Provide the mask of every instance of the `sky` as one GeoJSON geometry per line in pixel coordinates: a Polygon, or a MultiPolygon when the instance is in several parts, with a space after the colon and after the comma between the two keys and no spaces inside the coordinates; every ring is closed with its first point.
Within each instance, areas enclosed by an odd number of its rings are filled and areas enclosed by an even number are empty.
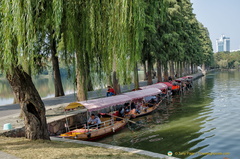
{"type": "Polygon", "coordinates": [[[225,35],[226,37],[230,37],[230,50],[235,50],[240,49],[240,17],[239,19],[240,13],[240,0],[190,0],[193,5],[193,13],[196,14],[196,18],[206,27],[207,27],[210,34],[210,38],[212,42],[214,53],[216,50],[216,39],[219,39],[221,35],[225,35]]]}

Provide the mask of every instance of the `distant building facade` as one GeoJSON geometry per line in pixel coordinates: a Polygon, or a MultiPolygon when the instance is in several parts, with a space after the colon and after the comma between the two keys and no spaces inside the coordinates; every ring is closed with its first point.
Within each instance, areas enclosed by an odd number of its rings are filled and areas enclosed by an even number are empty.
{"type": "Polygon", "coordinates": [[[225,51],[230,52],[230,38],[228,37],[223,36],[225,35],[221,35],[220,39],[217,39],[216,42],[216,52],[224,52],[225,51]]]}

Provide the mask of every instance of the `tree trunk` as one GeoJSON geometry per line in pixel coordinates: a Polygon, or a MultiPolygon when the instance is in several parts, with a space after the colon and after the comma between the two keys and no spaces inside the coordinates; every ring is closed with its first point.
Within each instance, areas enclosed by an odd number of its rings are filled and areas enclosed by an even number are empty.
{"type": "Polygon", "coordinates": [[[191,74],[191,64],[189,63],[187,63],[187,71],[188,69],[187,73],[188,71],[187,75],[191,74]]]}
{"type": "Polygon", "coordinates": [[[17,98],[19,102],[21,109],[23,112],[24,121],[25,127],[25,137],[32,140],[42,139],[46,140],[50,140],[48,131],[45,113],[45,107],[38,92],[35,87],[30,76],[25,72],[23,71],[18,67],[17,67],[13,70],[12,74],[7,74],[7,78],[13,90],[13,92],[17,98]]]}
{"type": "Polygon", "coordinates": [[[185,67],[185,62],[181,62],[181,72],[180,77],[184,76],[185,74],[185,69],[186,65],[185,67]]]}
{"type": "Polygon", "coordinates": [[[162,71],[161,62],[159,61],[157,61],[157,76],[158,82],[162,82],[162,71]]]}
{"type": "Polygon", "coordinates": [[[174,76],[174,71],[175,73],[174,68],[174,63],[171,59],[170,64],[170,75],[172,78],[173,80],[174,76]]]}
{"type": "Polygon", "coordinates": [[[205,67],[205,63],[203,63],[202,65],[202,69],[204,72],[206,68],[205,67]]]}
{"type": "Polygon", "coordinates": [[[176,78],[179,76],[180,72],[180,61],[176,62],[176,72],[174,76],[176,78]]]}
{"type": "Polygon", "coordinates": [[[167,62],[168,61],[164,62],[164,81],[168,82],[169,81],[168,78],[168,66],[167,62]]]}
{"type": "Polygon", "coordinates": [[[147,71],[146,67],[146,63],[145,60],[143,64],[144,70],[144,80],[145,80],[149,79],[147,77],[147,73],[146,69],[147,71]]]}
{"type": "Polygon", "coordinates": [[[113,74],[113,87],[116,93],[116,94],[120,94],[121,93],[120,86],[118,82],[117,75],[116,76],[116,71],[114,71],[113,74]]]}
{"type": "Polygon", "coordinates": [[[195,64],[191,63],[191,74],[194,74],[194,65],[195,64]]]}
{"type": "Polygon", "coordinates": [[[183,67],[183,62],[180,61],[179,64],[180,65],[179,68],[180,66],[179,70],[179,74],[176,76],[181,77],[183,76],[183,70],[184,72],[183,67]]]}
{"type": "Polygon", "coordinates": [[[149,85],[153,84],[152,77],[152,62],[151,64],[150,60],[148,60],[148,74],[147,78],[148,80],[147,84],[149,85]]]}
{"type": "Polygon", "coordinates": [[[184,65],[184,72],[183,76],[188,75],[188,64],[185,60],[184,65]]]}
{"type": "Polygon", "coordinates": [[[85,67],[84,65],[85,69],[84,68],[86,75],[85,73],[86,77],[85,76],[86,79],[87,87],[87,91],[93,91],[94,90],[93,87],[92,81],[90,75],[90,65],[89,60],[90,62],[89,57],[89,56],[87,52],[86,52],[84,56],[85,56],[86,60],[85,58],[86,63],[85,61],[85,67]]]}
{"type": "Polygon", "coordinates": [[[136,61],[134,69],[134,85],[135,89],[139,88],[139,81],[138,70],[138,66],[136,61]]]}
{"type": "Polygon", "coordinates": [[[51,49],[52,59],[53,73],[54,79],[55,93],[55,97],[63,96],[65,95],[64,92],[62,84],[61,76],[59,67],[59,63],[58,56],[56,54],[57,50],[56,49],[56,41],[51,33],[51,49]]]}
{"type": "Polygon", "coordinates": [[[85,71],[83,67],[81,65],[83,58],[81,56],[80,58],[80,53],[77,53],[76,56],[77,56],[76,60],[77,60],[76,78],[77,86],[77,100],[80,101],[87,100],[87,89],[86,80],[85,71]]]}

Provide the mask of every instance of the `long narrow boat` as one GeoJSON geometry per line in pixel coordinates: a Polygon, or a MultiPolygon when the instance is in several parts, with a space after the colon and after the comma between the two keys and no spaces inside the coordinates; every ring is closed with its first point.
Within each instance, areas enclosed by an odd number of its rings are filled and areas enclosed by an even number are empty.
{"type": "MultiPolygon", "coordinates": [[[[76,129],[70,131],[60,135],[59,137],[74,139],[85,140],[93,140],[104,137],[105,136],[114,133],[119,130],[125,126],[129,118],[126,118],[120,121],[117,121],[116,118],[108,117],[99,117],[102,122],[100,128],[87,126],[82,128],[76,129]]],[[[89,114],[93,111],[98,111],[102,109],[117,105],[120,105],[131,101],[131,98],[125,95],[117,95],[119,96],[114,96],[96,99],[86,101],[78,102],[76,102],[84,106],[88,111],[89,114]]],[[[76,104],[70,103],[72,104],[70,105],[78,105],[76,104]]]]}
{"type": "Polygon", "coordinates": [[[114,133],[123,128],[127,123],[127,119],[125,120],[126,119],[119,121],[113,120],[113,118],[109,117],[102,117],[101,119],[102,123],[100,127],[101,128],[85,128],[75,129],[66,133],[60,135],[60,137],[67,138],[82,140],[95,140],[103,137],[114,133]]]}
{"type": "Polygon", "coordinates": [[[161,93],[161,89],[150,87],[148,88],[143,88],[143,90],[134,91],[130,92],[124,93],[124,95],[129,96],[131,99],[132,97],[132,102],[134,102],[139,103],[140,101],[141,106],[140,111],[130,112],[132,116],[133,117],[137,117],[149,114],[150,113],[157,109],[158,105],[159,107],[160,102],[158,102],[159,100],[155,101],[157,102],[155,103],[150,106],[149,105],[148,100],[147,102],[145,98],[150,97],[155,97],[156,99],[155,95],[159,95],[161,93]]]}
{"type": "Polygon", "coordinates": [[[142,90],[152,88],[156,88],[162,91],[161,94],[162,99],[169,98],[172,94],[171,90],[169,90],[169,86],[165,83],[160,82],[158,83],[146,86],[140,87],[138,88],[142,90]]]}

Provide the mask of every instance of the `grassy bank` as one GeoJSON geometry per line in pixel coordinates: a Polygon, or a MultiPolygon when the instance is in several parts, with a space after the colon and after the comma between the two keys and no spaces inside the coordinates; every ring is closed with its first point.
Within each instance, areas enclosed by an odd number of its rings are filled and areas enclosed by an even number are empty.
{"type": "Polygon", "coordinates": [[[61,142],[53,141],[31,141],[24,138],[12,138],[0,137],[0,151],[1,151],[14,155],[23,159],[78,159],[84,159],[88,158],[103,159],[117,158],[118,159],[129,159],[127,158],[136,159],[144,159],[146,158],[151,159],[151,157],[147,156],[130,153],[122,151],[119,151],[97,147],[93,147],[91,146],[72,143],[61,142]]]}

